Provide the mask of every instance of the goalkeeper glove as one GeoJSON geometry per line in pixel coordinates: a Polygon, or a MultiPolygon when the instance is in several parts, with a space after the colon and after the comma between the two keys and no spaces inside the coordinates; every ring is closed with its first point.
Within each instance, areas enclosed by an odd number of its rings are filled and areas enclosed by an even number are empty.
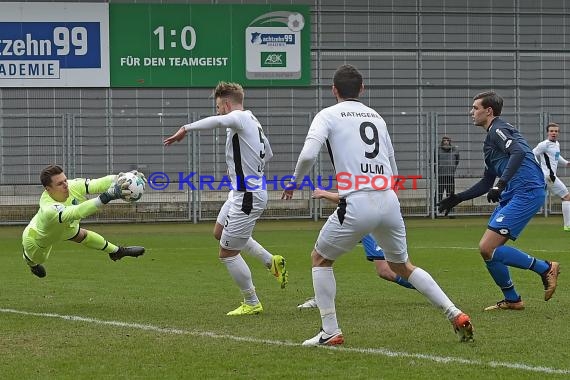
{"type": "Polygon", "coordinates": [[[107,191],[99,195],[99,200],[100,198],[101,203],[106,204],[112,200],[119,199],[128,195],[132,194],[132,191],[128,189],[129,183],[124,181],[120,184],[113,182],[107,191]]]}
{"type": "Polygon", "coordinates": [[[449,197],[442,199],[441,201],[437,203],[438,208],[438,212],[441,213],[445,212],[444,216],[447,216],[451,210],[451,209],[463,201],[462,200],[458,195],[452,193],[449,197]]]}
{"type": "Polygon", "coordinates": [[[494,203],[499,202],[501,193],[506,187],[506,182],[501,179],[499,179],[495,185],[495,186],[491,188],[487,195],[487,199],[489,203],[494,203]]]}

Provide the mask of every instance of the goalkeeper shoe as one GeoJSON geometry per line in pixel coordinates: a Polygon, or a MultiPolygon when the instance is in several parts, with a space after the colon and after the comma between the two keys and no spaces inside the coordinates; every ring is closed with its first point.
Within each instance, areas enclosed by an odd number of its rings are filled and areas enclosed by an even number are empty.
{"type": "Polygon", "coordinates": [[[273,255],[271,265],[270,271],[280,284],[281,288],[285,288],[288,282],[288,272],[285,268],[286,263],[284,257],[280,255],[273,255]]]}
{"type": "Polygon", "coordinates": [[[468,315],[464,313],[460,313],[460,314],[456,316],[452,322],[455,333],[458,335],[460,342],[468,342],[474,340],[473,333],[474,329],[472,324],[468,315]]]}
{"type": "Polygon", "coordinates": [[[242,302],[240,306],[234,310],[230,311],[225,315],[233,316],[250,315],[254,315],[259,314],[263,312],[263,308],[261,304],[262,303],[259,303],[253,306],[247,304],[243,302],[242,302]]]}
{"type": "Polygon", "coordinates": [[[47,273],[46,272],[45,268],[40,264],[38,264],[34,266],[30,266],[30,269],[33,274],[38,277],[41,278],[45,277],[47,273]]]}
{"type": "Polygon", "coordinates": [[[126,247],[119,247],[117,251],[115,252],[109,253],[109,256],[111,260],[116,261],[121,259],[126,256],[135,257],[137,257],[143,255],[145,251],[145,248],[140,246],[130,246],[126,247]]]}
{"type": "Polygon", "coordinates": [[[485,308],[484,311],[499,310],[522,310],[526,307],[524,307],[524,303],[520,297],[517,301],[502,300],[493,305],[485,308]]]}
{"type": "Polygon", "coordinates": [[[310,339],[306,340],[301,344],[304,346],[331,346],[340,345],[344,343],[344,338],[342,332],[339,330],[333,334],[329,334],[325,333],[322,327],[318,334],[314,337],[310,339]]]}
{"type": "Polygon", "coordinates": [[[545,273],[541,275],[545,291],[544,292],[544,300],[547,301],[552,297],[556,289],[557,285],[557,279],[560,271],[560,267],[558,262],[548,262],[549,268],[545,273]]]}
{"type": "Polygon", "coordinates": [[[317,308],[318,306],[316,302],[316,301],[315,297],[307,299],[304,303],[298,305],[297,308],[300,309],[306,309],[317,308]]]}

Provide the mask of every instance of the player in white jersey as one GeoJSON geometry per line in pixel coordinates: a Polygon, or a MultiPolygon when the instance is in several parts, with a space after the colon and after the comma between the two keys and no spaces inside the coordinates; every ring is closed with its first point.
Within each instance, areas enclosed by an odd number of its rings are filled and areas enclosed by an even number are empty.
{"type": "Polygon", "coordinates": [[[549,123],[546,128],[548,138],[537,145],[533,150],[534,155],[540,163],[547,184],[549,184],[551,192],[561,198],[562,202],[562,208],[564,227],[564,231],[570,231],[570,194],[568,189],[564,183],[557,176],[557,169],[559,164],[568,168],[569,162],[560,155],[560,145],[557,139],[560,127],[557,123],[549,123]]]}
{"type": "Polygon", "coordinates": [[[393,148],[384,120],[377,112],[361,103],[358,99],[364,89],[361,73],[352,65],[341,65],[334,74],[332,91],[337,100],[337,104],[320,111],[313,120],[297,162],[292,184],[283,192],[282,199],[291,199],[296,186],[295,179],[305,178],[319,153],[322,144],[327,143],[337,176],[340,200],[337,210],[330,216],[321,230],[312,253],[312,273],[313,285],[322,323],[320,332],[314,337],[303,342],[303,345],[338,345],[345,341],[338,324],[335,306],[336,284],[332,266],[336,259],[353,248],[365,235],[371,233],[383,249],[390,268],[397,274],[406,279],[435,305],[443,311],[462,341],[473,340],[473,329],[469,316],[457,308],[428,273],[420,268],[412,265],[408,257],[405,226],[400,210],[400,205],[392,183],[397,171],[393,148]]]}
{"type": "Polygon", "coordinates": [[[240,254],[242,250],[262,261],[284,288],[288,280],[288,274],[285,268],[285,259],[279,255],[272,255],[251,237],[256,222],[265,209],[267,201],[267,192],[263,185],[264,167],[274,154],[259,122],[252,112],[243,108],[244,91],[240,85],[235,83],[220,82],[214,90],[213,94],[216,103],[217,115],[206,118],[183,126],[174,134],[163,141],[166,146],[184,139],[188,131],[195,131],[226,127],[227,134],[226,145],[226,161],[232,187],[226,202],[220,211],[214,229],[214,237],[220,241],[219,257],[240,289],[244,297],[244,302],[237,308],[226,315],[249,315],[262,313],[263,308],[256,294],[250,269],[240,254]]]}
{"type": "MultiPolygon", "coordinates": [[[[371,235],[366,235],[361,241],[365,254],[366,259],[374,263],[377,275],[381,278],[387,281],[393,282],[405,288],[414,289],[413,285],[392,271],[385,259],[384,252],[371,235]]],[[[339,201],[339,197],[338,193],[331,192],[318,188],[312,192],[312,198],[317,199],[326,199],[337,204],[339,201]]],[[[296,307],[299,309],[309,309],[318,307],[315,298],[311,297],[296,307]]]]}

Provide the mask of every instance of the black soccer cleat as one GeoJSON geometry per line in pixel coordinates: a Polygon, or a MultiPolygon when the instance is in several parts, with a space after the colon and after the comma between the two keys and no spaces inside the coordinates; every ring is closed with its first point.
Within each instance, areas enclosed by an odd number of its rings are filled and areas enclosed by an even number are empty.
{"type": "Polygon", "coordinates": [[[38,277],[41,278],[45,277],[47,273],[46,272],[45,268],[40,264],[38,264],[34,266],[30,266],[30,269],[33,274],[38,277]]]}
{"type": "Polygon", "coordinates": [[[114,261],[120,260],[121,259],[126,256],[135,257],[137,257],[143,255],[145,251],[145,248],[140,246],[129,246],[127,247],[119,247],[119,248],[116,252],[110,253],[109,254],[110,259],[114,261]]]}

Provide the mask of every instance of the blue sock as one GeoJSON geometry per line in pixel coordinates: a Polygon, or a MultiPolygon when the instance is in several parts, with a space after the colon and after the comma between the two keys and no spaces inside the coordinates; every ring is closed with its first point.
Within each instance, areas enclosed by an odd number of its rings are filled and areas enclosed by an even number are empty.
{"type": "Polygon", "coordinates": [[[492,261],[497,261],[502,263],[505,265],[523,269],[531,270],[539,274],[546,272],[549,268],[549,265],[543,260],[537,259],[511,246],[502,245],[496,248],[493,254],[492,261]]]}
{"type": "Polygon", "coordinates": [[[402,276],[396,275],[395,281],[397,284],[406,288],[413,289],[415,289],[415,287],[410,283],[406,280],[401,277],[402,276]]]}
{"type": "Polygon", "coordinates": [[[497,262],[494,258],[488,261],[485,261],[486,266],[491,276],[495,282],[501,289],[504,295],[505,300],[514,302],[519,300],[520,298],[519,294],[517,293],[511,280],[508,268],[506,265],[498,261],[497,262]]]}

